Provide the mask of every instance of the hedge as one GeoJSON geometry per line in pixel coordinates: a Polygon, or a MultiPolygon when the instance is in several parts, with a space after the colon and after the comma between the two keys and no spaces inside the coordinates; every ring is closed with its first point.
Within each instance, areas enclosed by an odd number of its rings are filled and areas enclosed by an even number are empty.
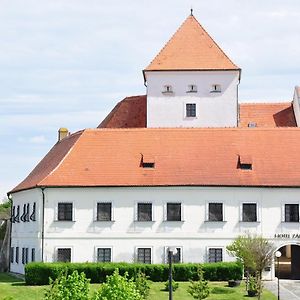
{"type": "MultiPolygon", "coordinates": [[[[84,272],[87,277],[91,279],[91,283],[100,283],[105,281],[107,275],[111,275],[117,267],[122,276],[127,271],[130,277],[134,277],[140,271],[146,274],[150,280],[157,282],[162,281],[166,281],[168,278],[168,273],[169,269],[167,264],[158,264],[114,263],[43,263],[33,262],[35,263],[30,263],[25,266],[25,281],[27,285],[45,285],[49,284],[49,278],[56,279],[61,272],[70,274],[76,269],[79,273],[84,272]]],[[[233,279],[241,279],[243,273],[241,264],[234,262],[222,262],[218,263],[211,263],[201,264],[204,272],[205,279],[213,281],[225,281],[233,279]]],[[[180,281],[197,280],[197,271],[199,264],[191,263],[185,264],[173,264],[173,276],[176,281],[180,281]]]]}

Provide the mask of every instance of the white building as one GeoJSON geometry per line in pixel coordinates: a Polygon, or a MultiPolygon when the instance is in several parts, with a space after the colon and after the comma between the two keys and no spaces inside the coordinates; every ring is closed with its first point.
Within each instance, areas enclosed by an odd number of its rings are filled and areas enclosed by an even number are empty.
{"type": "MultiPolygon", "coordinates": [[[[286,269],[282,274],[292,278],[300,278],[300,242],[299,204],[300,194],[300,175],[299,152],[300,140],[299,119],[299,88],[296,88],[293,102],[276,104],[238,104],[238,87],[241,71],[224,53],[191,14],[159,54],[144,71],[144,78],[147,85],[147,95],[124,98],[96,129],[87,129],[68,135],[64,129],[59,132],[59,140],[28,177],[9,193],[13,200],[11,250],[11,272],[24,273],[24,265],[29,261],[53,262],[59,260],[76,262],[119,261],[154,263],[166,262],[166,248],[173,245],[179,249],[176,260],[180,262],[209,262],[234,260],[226,252],[226,246],[239,235],[249,232],[260,234],[269,239],[282,251],[286,269]]],[[[273,266],[265,272],[266,278],[274,277],[275,271],[273,266]]]]}

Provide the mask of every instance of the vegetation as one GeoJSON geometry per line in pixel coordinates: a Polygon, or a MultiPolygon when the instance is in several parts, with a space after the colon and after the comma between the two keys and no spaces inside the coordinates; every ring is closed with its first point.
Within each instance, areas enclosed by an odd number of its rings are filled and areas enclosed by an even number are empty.
{"type": "MultiPolygon", "coordinates": [[[[172,287],[172,291],[174,292],[178,289],[179,285],[178,281],[177,283],[173,278],[172,280],[172,284],[171,282],[172,287]]],[[[169,291],[169,280],[165,282],[165,286],[164,290],[167,291],[169,291]]]]}
{"type": "MultiPolygon", "coordinates": [[[[262,292],[263,288],[262,281],[262,273],[265,268],[270,266],[273,258],[274,248],[273,244],[266,239],[260,236],[247,234],[249,235],[239,236],[232,244],[227,247],[228,252],[232,255],[236,257],[243,263],[245,271],[247,272],[247,277],[249,273],[250,274],[255,277],[251,278],[252,282],[256,284],[258,299],[260,299],[262,292]]],[[[247,288],[249,289],[249,285],[247,288]]]]}
{"type": "Polygon", "coordinates": [[[208,281],[204,280],[204,278],[203,271],[201,267],[199,267],[198,272],[198,277],[199,277],[198,281],[191,281],[191,284],[188,289],[188,293],[195,299],[199,299],[200,300],[204,299],[208,297],[210,292],[208,285],[208,281]]]}
{"type": "Polygon", "coordinates": [[[11,204],[10,200],[6,199],[4,199],[4,202],[0,204],[0,213],[8,213],[6,212],[10,213],[10,210],[11,204]]]}
{"type": "Polygon", "coordinates": [[[150,287],[149,282],[146,275],[144,273],[140,272],[138,272],[138,274],[135,279],[135,283],[136,287],[143,299],[147,299],[149,297],[150,287]]]}
{"type": "MultiPolygon", "coordinates": [[[[165,282],[168,278],[168,265],[164,264],[140,264],[118,263],[38,263],[36,262],[27,264],[25,268],[25,276],[26,284],[31,285],[45,285],[49,284],[49,278],[56,279],[63,270],[67,270],[67,274],[71,274],[75,269],[79,273],[84,272],[87,278],[91,279],[91,283],[101,283],[106,280],[106,276],[110,276],[118,267],[120,275],[124,275],[126,271],[129,277],[135,278],[139,271],[145,274],[149,280],[156,282],[160,281],[165,282]]],[[[227,281],[231,279],[241,279],[243,270],[242,265],[234,262],[228,263],[223,262],[219,263],[201,264],[204,274],[204,279],[212,281],[227,281]]],[[[198,276],[197,271],[200,264],[173,264],[173,277],[175,281],[182,281],[197,280],[198,276]]]]}

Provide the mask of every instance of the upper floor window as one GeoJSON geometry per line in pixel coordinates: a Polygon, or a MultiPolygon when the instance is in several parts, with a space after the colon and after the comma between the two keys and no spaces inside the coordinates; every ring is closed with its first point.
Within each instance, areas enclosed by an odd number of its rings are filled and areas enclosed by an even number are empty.
{"type": "Polygon", "coordinates": [[[71,248],[58,248],[57,251],[57,261],[60,262],[71,262],[71,248]]]}
{"type": "Polygon", "coordinates": [[[209,263],[222,262],[223,260],[223,253],[222,248],[209,248],[208,259],[209,263]]]}
{"type": "Polygon", "coordinates": [[[111,262],[111,248],[98,248],[97,251],[97,262],[111,262]]]}
{"type": "Polygon", "coordinates": [[[187,93],[197,93],[197,86],[195,84],[192,84],[188,85],[187,93]]]}
{"type": "Polygon", "coordinates": [[[221,85],[219,84],[213,84],[211,87],[211,91],[209,92],[214,93],[220,93],[221,91],[221,85]]]}
{"type": "Polygon", "coordinates": [[[152,221],[152,203],[138,203],[137,210],[138,208],[137,215],[137,220],[140,221],[152,221]]]}
{"type": "Polygon", "coordinates": [[[221,203],[209,203],[208,212],[209,221],[223,221],[223,204],[221,203]]]}
{"type": "Polygon", "coordinates": [[[35,221],[36,221],[36,202],[34,202],[33,205],[32,212],[30,216],[30,220],[35,221]]]}
{"type": "Polygon", "coordinates": [[[162,93],[165,94],[169,94],[173,93],[173,90],[171,85],[164,85],[162,93]]]}
{"type": "Polygon", "coordinates": [[[15,222],[18,222],[19,224],[20,220],[20,205],[17,205],[17,207],[16,214],[14,218],[15,222]]]}
{"type": "Polygon", "coordinates": [[[181,203],[167,203],[167,221],[181,221],[181,203]]]}
{"type": "Polygon", "coordinates": [[[57,219],[60,221],[72,221],[73,219],[73,203],[58,203],[58,214],[57,219]]]}
{"type": "Polygon", "coordinates": [[[112,219],[112,204],[110,203],[97,203],[97,221],[111,221],[112,219]]]}
{"type": "Polygon", "coordinates": [[[196,104],[194,103],[187,103],[186,106],[186,117],[196,117],[196,104]]]}
{"type": "Polygon", "coordinates": [[[243,203],[243,207],[242,220],[244,222],[257,222],[257,210],[256,203],[243,203]]]}
{"type": "Polygon", "coordinates": [[[297,204],[285,204],[285,222],[299,222],[299,205],[297,204]]]}
{"type": "Polygon", "coordinates": [[[15,221],[15,206],[12,207],[11,216],[11,222],[14,223],[15,221]]]}
{"type": "Polygon", "coordinates": [[[138,248],[137,251],[137,262],[140,263],[144,263],[151,264],[151,248],[138,248]]]}

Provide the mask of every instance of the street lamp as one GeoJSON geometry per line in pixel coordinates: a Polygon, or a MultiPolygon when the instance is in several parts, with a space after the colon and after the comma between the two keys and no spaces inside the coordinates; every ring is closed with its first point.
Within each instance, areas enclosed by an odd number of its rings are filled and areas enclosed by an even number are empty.
{"type": "Polygon", "coordinates": [[[281,256],[282,255],[280,251],[276,251],[275,254],[275,255],[277,259],[277,271],[278,287],[278,298],[276,299],[280,300],[280,286],[279,281],[280,271],[280,267],[279,260],[281,256]]]}
{"type": "Polygon", "coordinates": [[[177,248],[175,247],[168,247],[168,255],[169,271],[169,300],[171,300],[173,299],[173,295],[172,278],[172,257],[177,254],[177,248]]]}

